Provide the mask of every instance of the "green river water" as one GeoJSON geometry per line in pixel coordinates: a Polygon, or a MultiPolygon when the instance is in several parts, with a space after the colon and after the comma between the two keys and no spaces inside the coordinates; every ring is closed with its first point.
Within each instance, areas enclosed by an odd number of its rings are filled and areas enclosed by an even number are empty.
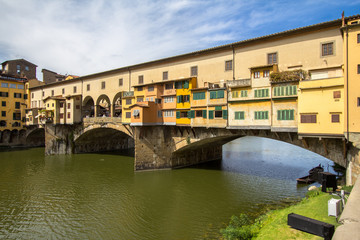
{"type": "Polygon", "coordinates": [[[290,145],[254,137],[248,137],[231,142],[223,147],[223,160],[184,169],[141,172],[133,172],[134,158],[129,154],[116,152],[96,154],[85,154],[53,156],[44,156],[44,148],[22,149],[0,152],[0,239],[168,239],[219,239],[219,229],[223,228],[233,214],[247,213],[254,217],[270,205],[277,205],[285,199],[299,199],[305,195],[307,187],[297,187],[295,179],[306,174],[309,169],[321,163],[327,167],[330,162],[321,157],[290,145]]]}

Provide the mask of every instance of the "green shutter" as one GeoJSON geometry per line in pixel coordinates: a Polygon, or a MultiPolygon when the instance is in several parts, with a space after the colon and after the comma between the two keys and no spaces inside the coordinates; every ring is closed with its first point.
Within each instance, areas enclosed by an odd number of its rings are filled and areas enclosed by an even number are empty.
{"type": "Polygon", "coordinates": [[[293,95],[297,95],[297,86],[295,85],[292,86],[293,90],[293,95]]]}
{"type": "Polygon", "coordinates": [[[215,106],[215,111],[221,111],[222,110],[222,106],[215,106]]]}
{"type": "Polygon", "coordinates": [[[187,89],[189,88],[189,82],[188,81],[184,81],[183,84],[184,87],[182,88],[187,89]]]}
{"type": "Polygon", "coordinates": [[[180,117],[180,111],[177,111],[176,114],[176,118],[179,119],[180,117]]]}
{"type": "Polygon", "coordinates": [[[191,110],[191,118],[195,118],[195,110],[191,110]]]}
{"type": "Polygon", "coordinates": [[[277,120],[281,120],[281,111],[279,110],[277,110],[277,120]]]}
{"type": "Polygon", "coordinates": [[[227,110],[223,110],[222,115],[223,113],[223,119],[227,119],[228,115],[228,111],[227,110]]]}
{"type": "Polygon", "coordinates": [[[203,118],[207,118],[207,111],[206,110],[202,110],[202,112],[203,118]]]}
{"type": "Polygon", "coordinates": [[[294,110],[290,110],[290,120],[294,120],[294,110]]]}
{"type": "Polygon", "coordinates": [[[187,111],[187,118],[191,118],[191,111],[187,111]]]}
{"type": "Polygon", "coordinates": [[[210,93],[210,99],[212,99],[216,98],[216,92],[212,91],[210,93]],[[214,94],[215,92],[215,96],[214,94]]]}
{"type": "Polygon", "coordinates": [[[255,113],[255,116],[254,117],[256,121],[258,118],[258,112],[257,111],[253,112],[255,113]]]}
{"type": "Polygon", "coordinates": [[[240,112],[235,112],[235,120],[239,120],[240,118],[240,112]]]}
{"type": "Polygon", "coordinates": [[[245,113],[246,112],[242,111],[240,113],[240,119],[243,120],[245,119],[245,113]]]}
{"type": "Polygon", "coordinates": [[[224,90],[220,90],[218,91],[217,92],[217,98],[224,98],[224,90]]]}
{"type": "Polygon", "coordinates": [[[258,90],[255,90],[255,97],[258,97],[258,90]]]}
{"type": "Polygon", "coordinates": [[[269,95],[269,89],[265,89],[266,94],[265,95],[267,98],[269,95]]]}
{"type": "Polygon", "coordinates": [[[210,111],[209,112],[209,119],[214,119],[214,111],[212,110],[210,111]]]}

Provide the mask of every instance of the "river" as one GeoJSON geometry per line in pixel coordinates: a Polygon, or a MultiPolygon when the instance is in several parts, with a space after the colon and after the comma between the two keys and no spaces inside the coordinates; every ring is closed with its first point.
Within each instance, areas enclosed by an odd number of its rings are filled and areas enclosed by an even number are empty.
{"type": "Polygon", "coordinates": [[[327,169],[333,163],[322,157],[297,147],[271,140],[253,137],[246,137],[229,143],[223,147],[223,160],[182,169],[141,172],[133,172],[134,159],[131,155],[121,152],[51,156],[44,156],[44,148],[22,149],[0,152],[0,239],[157,239],[216,239],[219,235],[219,231],[229,220],[231,215],[243,213],[255,216],[268,207],[288,199],[299,199],[305,195],[307,187],[297,187],[295,179],[306,174],[309,169],[321,163],[327,169]]]}

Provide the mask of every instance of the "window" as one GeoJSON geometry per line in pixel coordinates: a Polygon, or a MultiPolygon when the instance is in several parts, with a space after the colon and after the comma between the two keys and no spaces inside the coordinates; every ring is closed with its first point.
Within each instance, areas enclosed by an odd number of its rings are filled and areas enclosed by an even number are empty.
{"type": "Polygon", "coordinates": [[[137,91],[143,91],[143,87],[137,87],[137,91]]]}
{"type": "Polygon", "coordinates": [[[232,98],[237,98],[238,96],[238,91],[232,91],[232,98]]]}
{"type": "Polygon", "coordinates": [[[20,89],[24,89],[24,85],[19,85],[21,84],[17,85],[17,88],[20,89]]]}
{"type": "Polygon", "coordinates": [[[316,119],[317,118],[316,114],[301,114],[301,123],[315,123],[317,122],[316,119]]]}
{"type": "Polygon", "coordinates": [[[224,98],[224,90],[219,90],[215,91],[210,91],[210,99],[215,99],[224,98]]]}
{"type": "Polygon", "coordinates": [[[0,92],[0,97],[8,97],[8,92],[0,92]]]}
{"type": "Polygon", "coordinates": [[[21,113],[13,113],[13,120],[21,120],[21,113]]]}
{"type": "Polygon", "coordinates": [[[259,90],[255,90],[254,95],[255,93],[255,98],[257,98],[268,97],[269,95],[269,89],[257,89],[259,90]]]}
{"type": "Polygon", "coordinates": [[[333,91],[333,98],[341,98],[341,91],[333,91]]]}
{"type": "Polygon", "coordinates": [[[231,60],[227,60],[229,61],[225,61],[225,71],[229,71],[232,70],[232,69],[233,65],[232,67],[233,63],[232,65],[233,61],[231,60]]]}
{"type": "Polygon", "coordinates": [[[174,87],[174,84],[172,83],[167,83],[169,84],[165,84],[165,88],[166,90],[171,89],[175,88],[174,87]]]}
{"type": "Polygon", "coordinates": [[[28,99],[28,94],[24,94],[24,99],[28,99]]]}
{"type": "Polygon", "coordinates": [[[119,86],[123,86],[123,79],[121,77],[119,80],[119,86]]]}
{"type": "Polygon", "coordinates": [[[222,118],[223,114],[222,110],[218,111],[215,111],[215,118],[222,118]]]}
{"type": "Polygon", "coordinates": [[[260,78],[260,71],[255,71],[254,74],[254,78],[260,78]]]}
{"type": "Polygon", "coordinates": [[[264,70],[263,75],[263,77],[269,77],[270,73],[270,71],[268,70],[264,70]]]}
{"type": "Polygon", "coordinates": [[[29,71],[29,67],[27,66],[25,66],[25,70],[28,71],[29,71]]]}
{"type": "Polygon", "coordinates": [[[16,89],[16,84],[10,84],[10,86],[8,87],[15,89],[16,89]]]}
{"type": "Polygon", "coordinates": [[[189,75],[193,76],[197,76],[198,74],[198,67],[196,66],[192,66],[190,70],[191,72],[191,74],[189,75]]]}
{"type": "Polygon", "coordinates": [[[64,107],[64,103],[62,101],[59,105],[60,108],[63,108],[64,107]]]}
{"type": "Polygon", "coordinates": [[[8,83],[1,83],[1,87],[4,88],[8,88],[8,83]]]}
{"type": "Polygon", "coordinates": [[[181,81],[179,82],[175,82],[175,89],[182,89],[182,82],[181,81]]]}
{"type": "Polygon", "coordinates": [[[51,90],[51,95],[54,96],[54,90],[51,90]]]}
{"type": "Polygon", "coordinates": [[[80,105],[76,105],[76,109],[80,109],[80,105]]]}
{"type": "Polygon", "coordinates": [[[155,98],[155,103],[160,104],[161,104],[162,99],[158,98],[155,98]]]}
{"type": "Polygon", "coordinates": [[[77,91],[77,87],[75,85],[73,88],[73,93],[76,93],[77,91]]]}
{"type": "Polygon", "coordinates": [[[138,97],[137,100],[137,102],[143,102],[143,98],[142,97],[138,97]]]}
{"type": "Polygon", "coordinates": [[[339,123],[340,121],[340,115],[338,114],[331,114],[331,122],[334,123],[339,123]]]}
{"type": "Polygon", "coordinates": [[[190,100],[190,95],[183,95],[183,102],[189,102],[190,100]]]}
{"type": "Polygon", "coordinates": [[[321,56],[324,56],[333,55],[333,42],[329,43],[327,43],[321,44],[321,56]]]}
{"type": "Polygon", "coordinates": [[[241,97],[247,97],[248,96],[247,92],[249,91],[246,90],[241,90],[241,97]]]}
{"type": "Polygon", "coordinates": [[[205,92],[197,92],[193,93],[193,100],[200,100],[205,99],[205,92]]]}
{"type": "Polygon", "coordinates": [[[72,108],[71,107],[71,103],[68,103],[67,106],[68,109],[72,108]]]}
{"type": "Polygon", "coordinates": [[[71,113],[69,111],[67,114],[67,118],[70,118],[71,117],[71,113]]]}
{"type": "Polygon", "coordinates": [[[358,97],[357,100],[357,106],[360,107],[360,97],[358,97]]]}
{"type": "Polygon", "coordinates": [[[360,34],[357,34],[357,43],[360,43],[360,34]]]}
{"type": "Polygon", "coordinates": [[[17,70],[20,70],[21,69],[19,64],[18,66],[17,64],[17,70]]]}
{"type": "Polygon", "coordinates": [[[193,110],[191,110],[187,112],[187,117],[190,118],[195,118],[195,111],[193,110]]]}
{"type": "Polygon", "coordinates": [[[132,99],[126,99],[126,105],[128,105],[132,104],[132,99]]]}
{"type": "Polygon", "coordinates": [[[184,89],[188,89],[189,87],[189,81],[184,81],[183,83],[183,87],[184,89]]]}
{"type": "Polygon", "coordinates": [[[54,103],[52,103],[52,107],[54,107],[54,103]]]}
{"type": "Polygon", "coordinates": [[[6,105],[6,101],[2,101],[2,106],[5,107],[6,105]]]}
{"type": "MultiPolygon", "coordinates": [[[[42,92],[42,96],[44,97],[45,96],[45,92],[43,90],[42,92]]],[[[32,95],[32,97],[33,97],[33,96],[32,95]]]]}
{"type": "Polygon", "coordinates": [[[150,92],[154,91],[154,86],[148,86],[148,92],[150,92]]]}
{"type": "Polygon", "coordinates": [[[126,118],[131,118],[131,112],[126,112],[126,118]]]}
{"type": "Polygon", "coordinates": [[[101,84],[101,89],[105,89],[105,81],[102,81],[101,84]]]}
{"type": "Polygon", "coordinates": [[[6,117],[6,111],[2,111],[1,114],[2,117],[6,117]]]}
{"type": "Polygon", "coordinates": [[[238,111],[236,112],[235,113],[235,120],[244,120],[245,118],[245,112],[243,111],[238,111]]]}
{"type": "Polygon", "coordinates": [[[198,117],[203,117],[203,111],[202,110],[198,110],[194,112],[196,113],[195,116],[198,117]]]}
{"type": "Polygon", "coordinates": [[[214,119],[214,111],[213,110],[210,110],[208,111],[209,119],[214,119]]]}
{"type": "Polygon", "coordinates": [[[157,116],[158,118],[162,117],[162,111],[160,110],[157,111],[157,116]]]}
{"type": "Polygon", "coordinates": [[[164,71],[163,74],[163,80],[168,80],[168,71],[164,71]]]}
{"type": "Polygon", "coordinates": [[[174,111],[172,110],[168,110],[164,111],[164,117],[174,117],[174,111]]]}
{"type": "Polygon", "coordinates": [[[277,110],[277,120],[294,120],[294,110],[292,109],[290,110],[277,110]]]}
{"type": "Polygon", "coordinates": [[[65,94],[65,89],[63,87],[62,91],[62,94],[65,94]]]}
{"type": "Polygon", "coordinates": [[[20,109],[20,102],[15,102],[15,109],[20,109]]]}
{"type": "Polygon", "coordinates": [[[278,62],[277,57],[277,53],[269,53],[268,55],[267,53],[268,60],[268,64],[277,64],[278,62]]]}
{"type": "Polygon", "coordinates": [[[22,94],[20,93],[14,93],[14,98],[21,98],[22,96],[22,94]]]}
{"type": "Polygon", "coordinates": [[[357,73],[360,74],[360,64],[358,64],[357,67],[357,73]]]}
{"type": "Polygon", "coordinates": [[[133,112],[133,117],[136,118],[140,118],[140,110],[136,109],[134,109],[133,112]]]}
{"type": "Polygon", "coordinates": [[[144,79],[143,75],[139,75],[141,76],[138,76],[138,84],[143,84],[144,83],[144,79]]]}
{"type": "Polygon", "coordinates": [[[174,102],[174,97],[172,96],[167,96],[165,97],[164,98],[164,103],[167,103],[174,102]]]}
{"type": "Polygon", "coordinates": [[[87,84],[87,91],[90,91],[90,84],[87,84]]]}
{"type": "Polygon", "coordinates": [[[263,120],[268,119],[268,111],[256,111],[254,112],[255,116],[255,120],[263,120]]]}

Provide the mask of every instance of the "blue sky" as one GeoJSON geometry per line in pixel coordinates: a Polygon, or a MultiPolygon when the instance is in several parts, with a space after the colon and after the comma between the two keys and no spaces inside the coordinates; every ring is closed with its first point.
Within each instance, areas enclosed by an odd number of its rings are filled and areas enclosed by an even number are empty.
{"type": "MultiPolygon", "coordinates": [[[[107,0],[47,0],[0,0],[0,14],[2,21],[0,25],[0,61],[23,58],[32,62],[38,66],[38,73],[44,68],[63,74],[85,75],[157,59],[176,55],[247,39],[341,18],[341,13],[345,10],[345,16],[360,14],[360,0],[306,0],[302,1],[266,0],[215,0],[211,1],[199,0],[107,0]]],[[[37,78],[42,78],[40,73],[37,78]]]]}

